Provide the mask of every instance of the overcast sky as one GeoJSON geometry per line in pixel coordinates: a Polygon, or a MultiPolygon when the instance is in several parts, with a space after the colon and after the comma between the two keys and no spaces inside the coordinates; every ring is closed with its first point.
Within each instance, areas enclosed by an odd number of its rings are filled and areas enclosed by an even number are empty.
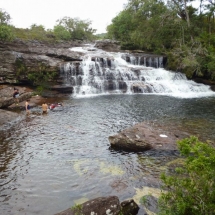
{"type": "Polygon", "coordinates": [[[53,29],[54,25],[55,25],[57,20],[66,16],[73,18],[77,17],[83,20],[92,20],[92,27],[98,31],[95,33],[102,33],[106,32],[106,26],[110,24],[112,19],[123,9],[123,5],[128,2],[125,0],[0,0],[0,8],[9,13],[12,19],[11,24],[17,27],[22,28],[29,28],[33,24],[43,25],[45,28],[49,28],[53,29]]]}

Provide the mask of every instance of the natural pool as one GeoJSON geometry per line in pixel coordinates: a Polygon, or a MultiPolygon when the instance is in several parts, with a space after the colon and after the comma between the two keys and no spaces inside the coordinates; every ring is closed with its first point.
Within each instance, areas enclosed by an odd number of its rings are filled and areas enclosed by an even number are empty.
{"type": "MultiPolygon", "coordinates": [[[[112,150],[108,141],[108,136],[116,133],[123,129],[131,126],[136,123],[144,121],[150,124],[156,124],[187,131],[207,140],[215,141],[215,97],[183,99],[165,96],[151,95],[106,95],[86,98],[73,98],[64,100],[64,106],[62,110],[50,112],[46,115],[33,114],[29,117],[25,117],[24,111],[19,114],[24,120],[9,131],[1,131],[0,146],[0,214],[5,215],[18,215],[23,214],[32,215],[36,214],[51,215],[87,200],[102,196],[116,195],[122,201],[128,198],[133,198],[137,201],[146,190],[152,192],[151,188],[159,188],[159,183],[158,179],[161,171],[165,171],[165,164],[177,157],[177,152],[148,151],[144,153],[129,153],[112,150]]],[[[41,111],[36,108],[31,112],[41,111]]]]}

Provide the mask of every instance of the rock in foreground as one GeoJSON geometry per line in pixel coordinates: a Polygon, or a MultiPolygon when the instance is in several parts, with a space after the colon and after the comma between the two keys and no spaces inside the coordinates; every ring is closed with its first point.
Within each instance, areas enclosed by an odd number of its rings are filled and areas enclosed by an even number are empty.
{"type": "Polygon", "coordinates": [[[173,150],[176,150],[176,140],[178,140],[178,135],[172,132],[166,131],[168,132],[164,132],[154,128],[144,123],[140,123],[130,128],[124,130],[118,134],[111,136],[109,136],[109,141],[111,145],[111,147],[120,149],[128,151],[143,151],[151,149],[173,150]]]}
{"type": "Polygon", "coordinates": [[[136,215],[138,212],[139,208],[137,204],[132,200],[128,200],[120,204],[118,197],[114,196],[109,196],[111,197],[102,197],[91,200],[77,206],[75,206],[57,214],[55,215],[80,215],[78,214],[85,215],[120,215],[123,211],[123,215],[136,215]]]}

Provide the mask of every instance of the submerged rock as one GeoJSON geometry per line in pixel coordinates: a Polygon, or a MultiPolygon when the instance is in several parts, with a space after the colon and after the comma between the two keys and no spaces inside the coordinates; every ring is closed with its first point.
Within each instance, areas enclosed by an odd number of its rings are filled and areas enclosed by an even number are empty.
{"type": "Polygon", "coordinates": [[[139,123],[132,127],[124,130],[118,134],[111,136],[109,136],[109,141],[111,145],[111,147],[120,149],[128,151],[143,151],[151,149],[173,150],[177,150],[176,144],[176,140],[178,140],[179,135],[169,131],[164,132],[158,129],[153,128],[145,123],[139,123]]]}
{"type": "Polygon", "coordinates": [[[118,197],[114,196],[110,196],[108,197],[100,197],[86,202],[80,205],[78,205],[56,214],[57,215],[73,215],[77,214],[88,215],[118,215],[123,211],[125,211],[124,215],[136,215],[138,212],[139,208],[137,204],[132,200],[129,200],[121,203],[121,206],[118,197]]]}
{"type": "Polygon", "coordinates": [[[9,122],[12,122],[16,120],[19,115],[20,114],[9,111],[0,109],[0,126],[1,126],[9,122]]]}

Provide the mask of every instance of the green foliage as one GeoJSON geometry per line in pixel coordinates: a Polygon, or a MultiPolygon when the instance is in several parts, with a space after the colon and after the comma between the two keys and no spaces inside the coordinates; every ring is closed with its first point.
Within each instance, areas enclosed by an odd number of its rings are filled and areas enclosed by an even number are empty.
{"type": "Polygon", "coordinates": [[[9,23],[11,18],[9,14],[8,13],[4,11],[0,8],[0,41],[9,41],[13,39],[12,26],[9,25],[9,23]]]}
{"type": "Polygon", "coordinates": [[[46,30],[43,25],[38,25],[34,24],[28,29],[17,28],[13,27],[13,33],[15,37],[20,38],[26,40],[35,40],[49,42],[54,43],[52,42],[61,41],[66,41],[78,39],[79,40],[92,40],[96,38],[94,34],[96,30],[91,28],[90,25],[91,25],[91,21],[81,20],[77,18],[64,17],[63,19],[57,21],[57,25],[56,26],[55,25],[53,30],[51,29],[46,30]]]}
{"type": "Polygon", "coordinates": [[[17,58],[15,64],[16,70],[16,74],[17,78],[21,76],[25,76],[26,74],[27,69],[25,64],[24,63],[20,58],[17,58]]]}
{"type": "Polygon", "coordinates": [[[39,95],[43,95],[42,94],[45,90],[49,88],[50,84],[50,83],[54,81],[57,74],[58,73],[52,72],[46,72],[45,70],[43,71],[33,72],[29,72],[27,76],[27,77],[33,84],[34,85],[38,87],[36,87],[36,91],[35,93],[39,95]]]}
{"type": "Polygon", "coordinates": [[[140,202],[143,206],[144,205],[147,203],[147,197],[149,196],[142,196],[140,200],[140,202]]]}
{"type": "Polygon", "coordinates": [[[36,91],[35,94],[38,95],[42,95],[42,94],[46,88],[47,87],[41,85],[36,87],[36,91]]]}
{"type": "Polygon", "coordinates": [[[12,27],[8,25],[4,24],[0,24],[0,40],[3,41],[11,41],[14,37],[13,33],[12,32],[12,27]]]}
{"type": "Polygon", "coordinates": [[[74,213],[74,215],[83,215],[82,210],[82,205],[76,204],[78,205],[75,205],[71,208],[74,213]]]}
{"type": "Polygon", "coordinates": [[[9,24],[11,18],[9,14],[5,11],[3,11],[0,7],[0,25],[3,24],[9,24]]]}
{"type": "Polygon", "coordinates": [[[166,53],[168,57],[168,67],[169,69],[173,69],[176,71],[184,72],[188,78],[192,78],[193,75],[196,74],[199,76],[202,76],[202,72],[201,68],[202,64],[202,56],[206,56],[207,53],[205,49],[201,47],[201,43],[198,43],[198,41],[194,41],[192,48],[188,45],[183,45],[177,46],[170,51],[166,53]]]}
{"type": "Polygon", "coordinates": [[[97,40],[102,39],[107,39],[107,33],[99,33],[101,34],[97,34],[95,35],[96,39],[99,39],[97,40]]]}
{"type": "Polygon", "coordinates": [[[132,18],[131,14],[129,10],[124,10],[116,17],[112,20],[112,24],[108,26],[107,25],[108,36],[109,38],[119,40],[123,42],[127,41],[128,42],[129,42],[131,38],[130,37],[130,32],[133,31],[134,27],[132,24],[132,18]]]}
{"type": "Polygon", "coordinates": [[[164,184],[162,194],[160,198],[160,215],[211,215],[215,214],[215,148],[207,143],[200,142],[197,137],[192,136],[192,137],[184,139],[185,140],[178,141],[178,147],[181,155],[185,157],[185,162],[183,166],[177,167],[172,175],[162,174],[161,178],[164,184]]]}
{"type": "Polygon", "coordinates": [[[34,72],[29,72],[28,74],[28,78],[31,82],[32,80],[33,85],[45,85],[49,82],[53,81],[55,78],[57,74],[58,73],[52,72],[48,72],[44,69],[40,70],[42,71],[34,72]]]}
{"type": "Polygon", "coordinates": [[[54,35],[57,40],[70,40],[71,38],[70,32],[64,27],[60,25],[56,25],[55,27],[54,25],[54,29],[53,31],[54,35]]]}
{"type": "Polygon", "coordinates": [[[197,76],[214,80],[215,78],[214,64],[215,48],[215,7],[213,1],[200,1],[199,8],[195,8],[190,4],[193,0],[187,0],[183,1],[179,0],[170,1],[158,0],[128,0],[128,2],[124,9],[116,17],[112,19],[112,23],[107,28],[109,38],[119,40],[121,43],[121,49],[141,49],[145,51],[160,54],[164,54],[168,56],[168,69],[183,72],[190,78],[197,76]]]}
{"type": "Polygon", "coordinates": [[[48,30],[44,30],[46,29],[41,25],[37,26],[38,25],[33,25],[29,28],[31,29],[27,29],[17,28],[13,27],[13,31],[14,37],[19,38],[25,40],[34,40],[46,42],[53,42],[55,41],[55,37],[52,31],[48,30]]]}
{"type": "Polygon", "coordinates": [[[93,34],[97,31],[96,30],[90,27],[91,23],[91,21],[86,20],[82,20],[78,18],[75,18],[65,17],[57,21],[58,25],[56,26],[60,26],[64,27],[64,29],[70,33],[71,39],[86,40],[91,40],[95,37],[94,36],[93,34]]]}

